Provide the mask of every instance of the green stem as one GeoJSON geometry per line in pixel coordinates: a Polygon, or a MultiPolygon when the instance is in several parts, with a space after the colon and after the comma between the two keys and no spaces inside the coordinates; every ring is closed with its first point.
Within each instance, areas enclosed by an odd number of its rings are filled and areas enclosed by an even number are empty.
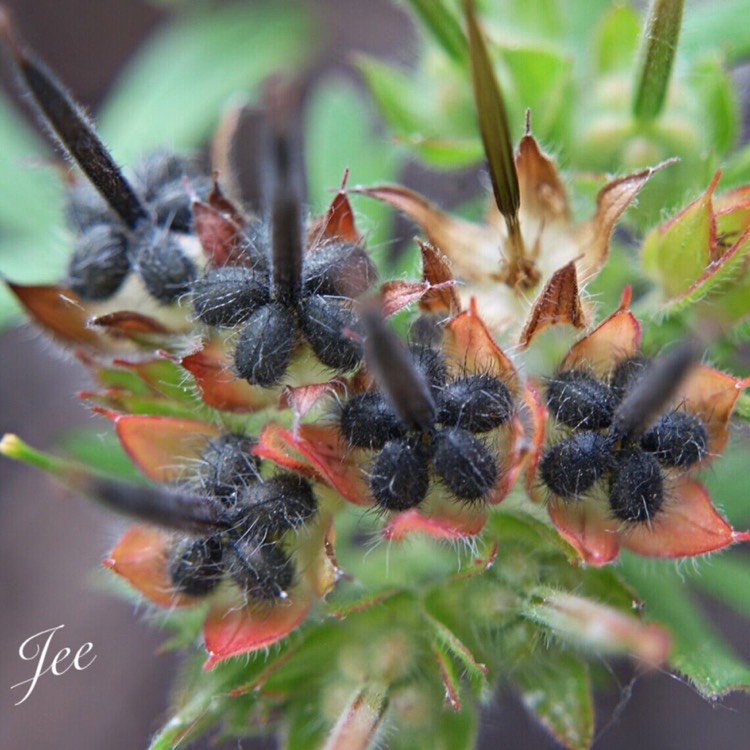
{"type": "Polygon", "coordinates": [[[644,32],[639,70],[633,103],[633,115],[642,122],[648,122],[657,118],[662,111],[671,73],[672,65],[678,46],[683,10],[684,0],[653,0],[644,32]]]}

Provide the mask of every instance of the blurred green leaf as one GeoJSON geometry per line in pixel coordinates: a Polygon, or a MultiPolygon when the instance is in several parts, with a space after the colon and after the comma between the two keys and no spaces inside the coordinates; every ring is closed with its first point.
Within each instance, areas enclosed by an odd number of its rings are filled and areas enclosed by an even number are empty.
{"type": "Polygon", "coordinates": [[[431,167],[439,169],[452,169],[474,164],[481,160],[484,153],[481,142],[477,135],[469,95],[460,89],[460,78],[456,76],[436,74],[408,72],[363,55],[358,57],[358,66],[382,116],[401,144],[419,154],[431,167]],[[452,106],[444,106],[446,101],[452,101],[452,106]]]}
{"type": "MultiPolygon", "coordinates": [[[[310,203],[314,213],[321,213],[327,208],[341,183],[345,170],[349,168],[349,185],[366,184],[393,180],[399,172],[400,158],[398,152],[382,133],[374,130],[372,113],[364,98],[347,80],[340,79],[326,81],[316,89],[306,115],[307,167],[310,203]]],[[[367,225],[358,217],[358,229],[367,235],[369,244],[375,246],[385,242],[390,236],[389,210],[386,205],[367,201],[367,225]]]]}
{"type": "Polygon", "coordinates": [[[560,743],[572,750],[588,750],[593,739],[594,725],[594,711],[591,681],[586,663],[573,653],[552,647],[542,654],[540,658],[526,664],[514,674],[513,679],[519,690],[522,702],[560,743]]]}
{"type": "Polygon", "coordinates": [[[513,100],[511,132],[520,132],[525,119],[525,110],[531,110],[533,132],[543,141],[553,142],[558,150],[569,138],[571,108],[573,103],[572,59],[554,50],[536,48],[518,47],[502,50],[500,57],[510,73],[513,83],[513,93],[509,93],[508,99],[513,100]]]}
{"type": "Polygon", "coordinates": [[[726,153],[733,146],[738,134],[740,123],[740,114],[736,94],[730,77],[726,71],[723,56],[716,54],[701,58],[691,70],[689,83],[703,102],[703,119],[709,129],[707,140],[714,152],[721,155],[726,153]]]}
{"type": "Polygon", "coordinates": [[[750,688],[750,666],[733,653],[721,637],[714,631],[691,598],[672,561],[660,562],[640,559],[629,553],[623,553],[621,560],[624,575],[630,580],[647,603],[649,617],[668,626],[674,639],[670,662],[671,666],[692,681],[700,694],[707,698],[714,698],[735,690],[750,688]]]}
{"type": "Polygon", "coordinates": [[[465,60],[467,50],[465,37],[458,19],[443,0],[405,0],[414,12],[440,45],[450,58],[458,62],[465,60]]]}
{"type": "Polygon", "coordinates": [[[632,6],[624,4],[612,6],[605,14],[596,30],[594,61],[599,73],[608,73],[613,71],[630,70],[637,50],[640,31],[640,17],[632,6]]]}
{"type": "Polygon", "coordinates": [[[158,147],[185,149],[194,148],[210,136],[229,97],[238,92],[246,96],[256,96],[260,86],[269,75],[282,70],[293,72],[307,56],[313,39],[310,20],[299,5],[278,2],[261,5],[236,4],[195,11],[158,31],[133,59],[116,85],[100,113],[99,130],[119,161],[130,164],[136,156],[158,147]]]}
{"type": "MultiPolygon", "coordinates": [[[[31,163],[51,152],[14,110],[10,103],[0,95],[0,172],[4,177],[0,182],[0,275],[17,282],[40,282],[53,281],[62,275],[66,257],[57,229],[62,221],[62,183],[56,171],[47,165],[31,163]]],[[[0,286],[0,330],[21,314],[14,298],[4,286],[0,286]]]]}
{"type": "Polygon", "coordinates": [[[681,44],[681,48],[687,55],[694,56],[708,49],[718,47],[724,51],[730,64],[750,58],[750,23],[748,23],[748,7],[747,0],[723,0],[719,2],[704,0],[702,3],[690,6],[685,14],[681,44]]]}
{"type": "Polygon", "coordinates": [[[750,558],[739,549],[734,553],[729,553],[705,560],[688,572],[690,579],[699,589],[739,611],[750,619],[750,558]]]}

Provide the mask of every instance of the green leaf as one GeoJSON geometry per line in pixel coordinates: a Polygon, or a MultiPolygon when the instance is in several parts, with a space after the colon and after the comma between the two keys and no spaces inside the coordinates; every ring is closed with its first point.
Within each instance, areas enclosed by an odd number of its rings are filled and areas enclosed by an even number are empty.
{"type": "Polygon", "coordinates": [[[691,6],[684,20],[682,38],[682,47],[685,53],[692,55],[700,54],[707,49],[720,47],[726,55],[730,63],[740,62],[750,56],[750,26],[747,22],[747,0],[722,0],[722,2],[704,2],[696,6],[691,6]]]}
{"type": "Polygon", "coordinates": [[[571,107],[574,101],[572,71],[573,65],[571,57],[554,50],[525,47],[502,49],[501,59],[512,76],[516,95],[507,97],[514,99],[516,104],[511,110],[514,125],[522,123],[527,109],[531,112],[533,132],[543,141],[553,142],[559,149],[569,137],[571,107]]]}
{"type": "Polygon", "coordinates": [[[514,674],[513,679],[519,690],[522,702],[560,743],[572,750],[587,750],[592,743],[594,728],[594,711],[591,681],[588,668],[584,661],[571,652],[551,647],[537,659],[528,661],[514,674]]]}
{"type": "MultiPolygon", "coordinates": [[[[363,98],[349,82],[342,79],[332,79],[317,87],[306,115],[307,169],[309,188],[309,199],[315,213],[320,213],[326,209],[341,182],[345,169],[349,168],[349,184],[371,184],[375,182],[394,180],[399,170],[400,158],[382,133],[374,130],[371,110],[363,98]]],[[[368,201],[361,204],[366,207],[367,224],[358,216],[359,229],[368,236],[370,244],[376,246],[386,241],[390,236],[389,208],[384,204],[368,201]]]]}
{"type": "Polygon", "coordinates": [[[481,700],[489,697],[489,687],[486,676],[487,672],[485,665],[478,663],[468,647],[445,625],[425,612],[424,617],[427,624],[433,632],[437,648],[447,657],[449,654],[460,663],[468,677],[474,695],[481,700]]]}
{"type": "Polygon", "coordinates": [[[673,563],[641,560],[628,553],[623,553],[621,560],[623,570],[627,579],[631,581],[645,601],[649,618],[661,622],[670,628],[673,640],[673,646],[670,661],[672,667],[691,680],[700,694],[707,698],[715,698],[734,690],[750,689],[750,666],[732,652],[720,636],[714,631],[691,598],[673,563]]]}
{"type": "Polygon", "coordinates": [[[624,4],[611,7],[605,14],[596,30],[595,41],[594,61],[598,72],[604,74],[622,70],[629,70],[632,65],[638,46],[638,41],[640,30],[640,18],[632,6],[624,4]]]}
{"type": "Polygon", "coordinates": [[[131,62],[102,109],[99,126],[100,132],[120,161],[130,164],[136,156],[158,147],[188,149],[196,147],[211,134],[229,97],[239,92],[245,97],[257,95],[260,85],[272,73],[282,70],[291,71],[305,59],[315,36],[301,6],[279,3],[261,5],[242,3],[196,10],[157,32],[131,62]]]}
{"type": "Polygon", "coordinates": [[[464,62],[467,53],[466,41],[458,19],[442,0],[406,0],[424,26],[428,30],[450,58],[457,62],[464,62]]]}
{"type": "Polygon", "coordinates": [[[459,89],[460,80],[456,75],[449,80],[440,72],[409,73],[367,56],[358,56],[358,66],[381,114],[396,137],[396,141],[413,150],[432,167],[440,169],[454,169],[477,163],[483,156],[482,144],[475,131],[470,102],[459,89]],[[453,100],[453,106],[447,108],[440,103],[446,99],[453,100]],[[440,86],[435,85],[436,80],[440,81],[440,86]]]}
{"type": "Polygon", "coordinates": [[[663,106],[670,78],[673,61],[677,50],[680,31],[684,0],[653,0],[644,32],[641,59],[632,110],[635,117],[644,122],[653,121],[660,113],[663,106]]]}

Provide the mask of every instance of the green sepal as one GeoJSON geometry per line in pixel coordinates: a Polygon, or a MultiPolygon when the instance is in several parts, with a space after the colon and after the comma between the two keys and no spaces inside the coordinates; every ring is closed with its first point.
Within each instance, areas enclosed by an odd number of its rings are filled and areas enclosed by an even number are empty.
{"type": "Polygon", "coordinates": [[[551,644],[544,653],[539,653],[537,658],[528,661],[512,675],[512,679],[519,692],[522,702],[536,717],[552,736],[569,750],[587,750],[593,741],[594,729],[594,709],[591,679],[588,666],[577,654],[551,644]]]}

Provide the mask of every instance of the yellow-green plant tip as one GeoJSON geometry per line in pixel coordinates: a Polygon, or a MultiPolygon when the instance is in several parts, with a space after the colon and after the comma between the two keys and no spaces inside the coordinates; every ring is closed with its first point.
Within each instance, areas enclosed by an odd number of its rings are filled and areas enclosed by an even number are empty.
{"type": "Polygon", "coordinates": [[[488,163],[496,204],[511,228],[517,224],[517,216],[520,204],[520,192],[506,107],[484,38],[476,17],[472,0],[465,0],[464,5],[467,23],[472,82],[480,132],[488,163]]]}
{"type": "Polygon", "coordinates": [[[633,113],[637,119],[646,122],[657,118],[663,109],[674,59],[677,50],[681,26],[684,0],[653,0],[643,35],[640,64],[638,70],[638,76],[634,92],[633,113]]]}
{"type": "Polygon", "coordinates": [[[6,433],[0,441],[0,454],[4,455],[36,467],[49,473],[59,476],[69,473],[70,469],[68,462],[37,450],[28,445],[16,435],[11,433],[6,433]]]}

